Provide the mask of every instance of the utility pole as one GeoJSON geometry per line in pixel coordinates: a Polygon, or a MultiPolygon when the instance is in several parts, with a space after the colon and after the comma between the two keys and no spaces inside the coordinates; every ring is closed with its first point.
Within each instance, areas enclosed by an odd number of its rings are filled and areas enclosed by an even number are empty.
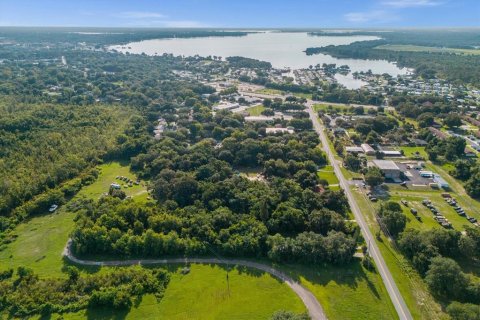
{"type": "Polygon", "coordinates": [[[228,266],[227,268],[227,272],[226,276],[227,282],[227,288],[228,296],[230,296],[229,281],[228,266]]]}
{"type": "Polygon", "coordinates": [[[208,250],[212,252],[217,258],[218,259],[225,264],[226,264],[227,268],[226,272],[227,288],[228,296],[230,296],[229,278],[229,265],[228,261],[223,260],[213,249],[211,249],[208,243],[204,242],[208,250]]]}

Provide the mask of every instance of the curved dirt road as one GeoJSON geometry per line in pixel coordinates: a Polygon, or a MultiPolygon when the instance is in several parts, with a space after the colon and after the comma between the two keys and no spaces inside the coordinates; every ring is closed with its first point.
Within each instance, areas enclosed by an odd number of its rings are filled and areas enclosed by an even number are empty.
{"type": "Polygon", "coordinates": [[[250,261],[235,259],[231,259],[221,260],[216,258],[166,259],[152,259],[130,260],[106,261],[96,261],[79,259],[74,256],[71,250],[71,239],[69,239],[63,253],[65,257],[76,264],[90,266],[117,266],[140,265],[169,264],[179,264],[187,262],[191,263],[208,264],[219,264],[238,265],[256,269],[266,272],[283,281],[291,288],[302,301],[307,309],[312,320],[326,320],[327,318],[323,309],[313,294],[307,289],[284,273],[267,265],[250,261]]]}

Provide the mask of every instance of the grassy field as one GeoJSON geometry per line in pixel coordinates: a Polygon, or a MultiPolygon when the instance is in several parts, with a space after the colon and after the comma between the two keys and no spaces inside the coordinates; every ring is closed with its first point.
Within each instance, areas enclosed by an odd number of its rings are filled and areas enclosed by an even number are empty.
{"type": "Polygon", "coordinates": [[[480,49],[468,49],[450,48],[430,47],[426,46],[406,45],[382,45],[374,48],[375,49],[395,51],[421,52],[442,53],[451,53],[465,55],[480,55],[480,49]]]}
{"type": "MultiPolygon", "coordinates": [[[[433,220],[433,215],[430,210],[421,204],[422,199],[427,199],[431,200],[433,205],[438,209],[440,213],[448,219],[452,224],[454,229],[461,231],[465,229],[465,226],[472,225],[463,217],[459,216],[456,212],[441,196],[442,190],[433,190],[427,187],[421,188],[414,188],[404,189],[403,187],[395,186],[391,186],[389,200],[398,201],[404,199],[410,202],[411,206],[417,209],[422,218],[422,222],[417,221],[408,210],[405,210],[407,217],[411,217],[413,221],[408,225],[412,227],[417,227],[421,229],[427,229],[441,226],[433,220]]],[[[472,216],[478,217],[477,211],[473,210],[467,210],[470,208],[464,204],[465,199],[458,197],[457,198],[453,192],[449,193],[456,198],[467,213],[472,216]]]]}
{"type": "Polygon", "coordinates": [[[327,181],[329,185],[331,190],[339,190],[339,181],[334,172],[332,166],[328,165],[329,166],[322,167],[317,173],[317,174],[319,178],[327,181]]]}
{"type": "Polygon", "coordinates": [[[15,231],[18,236],[16,240],[8,245],[5,250],[0,251],[0,271],[11,268],[15,269],[20,266],[28,266],[41,276],[64,276],[61,270],[63,266],[62,253],[70,233],[74,228],[73,214],[61,208],[57,213],[36,217],[27,222],[18,226],[15,231]]]}
{"type": "Polygon", "coordinates": [[[403,151],[405,156],[408,158],[414,158],[418,155],[422,158],[426,160],[428,159],[428,156],[426,152],[424,147],[412,147],[405,146],[398,148],[403,151]]]}
{"type": "Polygon", "coordinates": [[[290,275],[297,279],[317,297],[325,311],[328,319],[337,319],[341,320],[352,319],[397,319],[397,315],[379,274],[367,270],[361,266],[360,260],[357,260],[349,266],[321,266],[314,268],[307,268],[299,266],[289,267],[283,267],[283,269],[289,271],[290,275]]]}
{"type": "Polygon", "coordinates": [[[132,187],[128,187],[124,181],[116,179],[117,176],[123,176],[135,181],[137,176],[130,172],[128,164],[123,164],[119,162],[111,162],[98,166],[100,174],[97,180],[93,184],[82,189],[79,194],[93,199],[97,199],[101,197],[102,194],[108,192],[110,184],[115,182],[121,185],[127,196],[130,196],[134,199],[142,202],[147,201],[148,194],[145,181],[141,181],[140,185],[133,185],[132,187]]]}
{"type": "Polygon", "coordinates": [[[257,90],[256,93],[270,95],[282,95],[286,94],[285,92],[280,90],[274,89],[265,88],[263,89],[257,90]]]}
{"type": "Polygon", "coordinates": [[[182,275],[180,266],[170,266],[169,269],[172,273],[172,278],[160,303],[151,295],[145,296],[139,304],[135,306],[127,313],[120,315],[109,310],[94,309],[76,313],[63,315],[64,319],[115,319],[119,317],[126,319],[166,319],[179,320],[196,319],[200,320],[219,319],[236,319],[240,320],[255,319],[268,319],[276,310],[289,310],[298,313],[307,312],[302,302],[287,285],[267,274],[244,268],[237,268],[229,272],[229,291],[226,280],[226,269],[215,265],[208,265],[192,264],[188,274],[182,275]]]}
{"type": "Polygon", "coordinates": [[[321,111],[330,111],[334,110],[338,112],[339,113],[343,113],[348,111],[350,107],[350,106],[345,105],[331,104],[333,105],[325,104],[316,104],[312,106],[314,107],[313,108],[316,112],[321,111]]]}
{"type": "Polygon", "coordinates": [[[251,116],[260,116],[261,114],[265,109],[266,108],[262,105],[256,105],[258,106],[251,107],[246,109],[246,110],[250,115],[251,116]]]}

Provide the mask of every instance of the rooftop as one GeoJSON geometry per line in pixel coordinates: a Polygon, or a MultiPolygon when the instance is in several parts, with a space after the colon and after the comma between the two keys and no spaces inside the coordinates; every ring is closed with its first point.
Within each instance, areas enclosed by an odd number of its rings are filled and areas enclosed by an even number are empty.
{"type": "Polygon", "coordinates": [[[400,169],[394,161],[388,160],[372,160],[372,163],[376,166],[381,170],[400,170],[400,169]]]}

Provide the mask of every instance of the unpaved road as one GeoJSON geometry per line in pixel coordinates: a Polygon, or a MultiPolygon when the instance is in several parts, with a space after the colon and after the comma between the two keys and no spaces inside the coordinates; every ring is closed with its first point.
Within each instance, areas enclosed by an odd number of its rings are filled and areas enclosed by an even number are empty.
{"type": "Polygon", "coordinates": [[[326,320],[327,318],[323,309],[313,294],[307,289],[284,273],[267,265],[251,261],[232,259],[221,260],[216,258],[212,258],[158,259],[123,260],[113,261],[101,261],[83,260],[75,257],[71,250],[71,239],[69,239],[63,253],[65,257],[76,264],[88,266],[118,266],[141,265],[170,264],[181,264],[186,262],[204,264],[223,264],[243,266],[260,270],[268,273],[286,283],[297,295],[303,302],[309,313],[312,320],[326,320]]]}

